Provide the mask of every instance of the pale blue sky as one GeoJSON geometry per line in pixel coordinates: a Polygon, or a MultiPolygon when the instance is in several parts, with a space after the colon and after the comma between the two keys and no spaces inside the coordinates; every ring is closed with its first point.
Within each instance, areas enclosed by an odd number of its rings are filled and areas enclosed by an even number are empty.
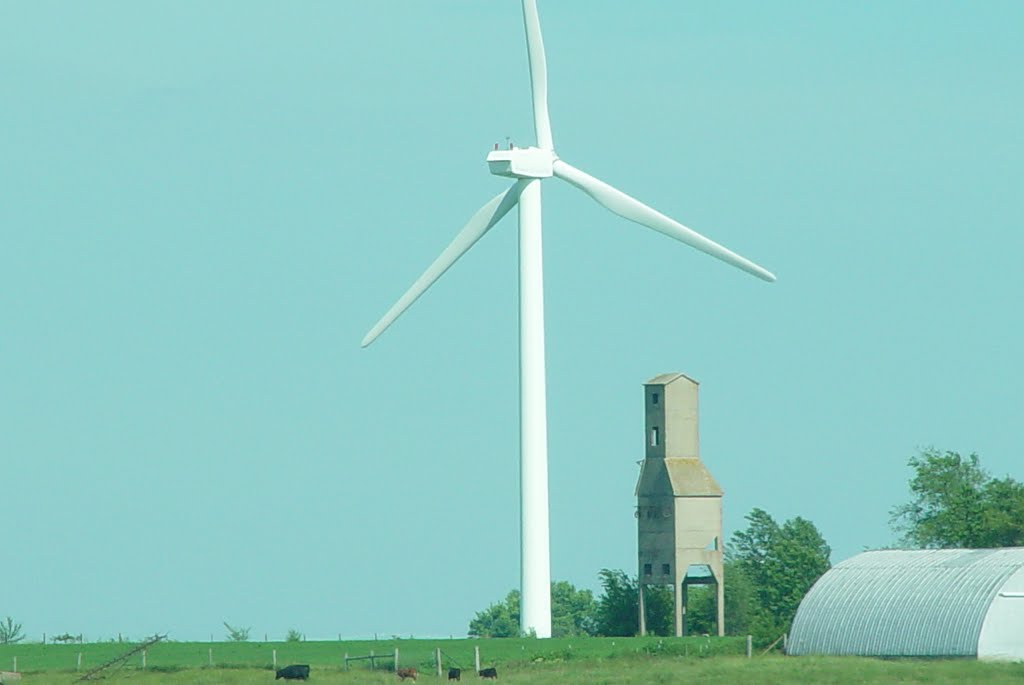
{"type": "MultiPolygon", "coordinates": [[[[21,620],[30,634],[83,631],[90,638],[169,631],[177,639],[221,637],[223,619],[281,639],[289,627],[313,637],[464,634],[472,614],[519,584],[515,217],[508,217],[369,350],[359,349],[360,338],[484,202],[507,184],[488,175],[483,158],[495,141],[533,142],[521,9],[516,0],[289,3],[0,2],[0,497],[4,511],[0,611],[21,620]]],[[[887,511],[906,499],[907,458],[924,445],[978,453],[992,473],[1024,478],[1019,433],[1024,418],[1022,276],[1024,5],[1018,2],[720,3],[539,0],[549,67],[552,128],[561,157],[773,270],[780,280],[770,285],[619,218],[557,180],[544,185],[553,577],[596,589],[598,568],[634,568],[633,486],[643,449],[641,383],[660,372],[681,371],[701,381],[702,455],[725,490],[726,526],[735,531],[753,506],[817,523],[839,559],[892,541],[887,511]]]]}

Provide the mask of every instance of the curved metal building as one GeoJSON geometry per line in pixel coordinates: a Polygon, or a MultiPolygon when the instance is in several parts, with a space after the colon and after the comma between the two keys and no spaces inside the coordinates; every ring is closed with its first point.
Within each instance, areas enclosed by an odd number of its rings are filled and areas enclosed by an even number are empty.
{"type": "Polygon", "coordinates": [[[966,657],[1024,660],[1024,548],[969,550],[881,550],[861,553],[833,567],[816,582],[798,607],[787,644],[788,655],[816,654],[909,657],[966,657]]]}

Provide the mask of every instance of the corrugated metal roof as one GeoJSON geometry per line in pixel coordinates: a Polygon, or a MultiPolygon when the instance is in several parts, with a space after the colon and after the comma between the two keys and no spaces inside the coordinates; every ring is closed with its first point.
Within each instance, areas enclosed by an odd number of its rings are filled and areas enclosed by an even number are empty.
{"type": "Polygon", "coordinates": [[[819,579],[800,603],[787,644],[787,652],[794,655],[815,654],[891,656],[975,656],[982,625],[991,602],[1008,578],[1024,566],[1024,548],[980,550],[882,550],[861,553],[835,566],[819,579]]]}

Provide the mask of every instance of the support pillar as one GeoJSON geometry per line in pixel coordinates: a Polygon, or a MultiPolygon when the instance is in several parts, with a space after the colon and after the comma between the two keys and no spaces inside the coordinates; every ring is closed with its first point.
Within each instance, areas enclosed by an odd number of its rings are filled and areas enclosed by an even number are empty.
{"type": "Polygon", "coordinates": [[[674,612],[675,618],[675,637],[682,637],[685,633],[685,619],[686,597],[686,584],[674,583],[674,590],[675,608],[674,612]]]}
{"type": "Polygon", "coordinates": [[[646,636],[645,598],[644,600],[644,585],[641,581],[638,585],[639,587],[639,636],[646,636]]]}
{"type": "Polygon", "coordinates": [[[725,636],[725,620],[724,616],[725,612],[724,589],[724,577],[720,577],[716,585],[717,628],[717,633],[719,637],[725,636]]]}

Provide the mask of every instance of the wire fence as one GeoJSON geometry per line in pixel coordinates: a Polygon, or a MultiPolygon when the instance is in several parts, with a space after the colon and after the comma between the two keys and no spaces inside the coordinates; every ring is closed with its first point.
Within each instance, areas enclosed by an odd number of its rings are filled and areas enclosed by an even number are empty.
{"type": "MultiPolygon", "coordinates": [[[[538,639],[523,638],[481,639],[399,639],[387,640],[291,642],[184,642],[162,641],[130,655],[121,668],[167,671],[197,668],[242,668],[275,669],[291,664],[310,664],[317,668],[387,670],[403,667],[415,668],[421,673],[445,673],[450,667],[469,672],[501,664],[542,660],[547,662],[589,658],[609,658],[634,655],[694,657],[725,656],[743,656],[751,654],[746,637],[716,637],[695,636],[680,638],[639,637],[625,638],[599,638],[589,637],[538,639]]],[[[142,643],[114,642],[80,644],[26,643],[0,645],[0,670],[11,673],[60,672],[83,673],[120,657],[142,643]]]]}

